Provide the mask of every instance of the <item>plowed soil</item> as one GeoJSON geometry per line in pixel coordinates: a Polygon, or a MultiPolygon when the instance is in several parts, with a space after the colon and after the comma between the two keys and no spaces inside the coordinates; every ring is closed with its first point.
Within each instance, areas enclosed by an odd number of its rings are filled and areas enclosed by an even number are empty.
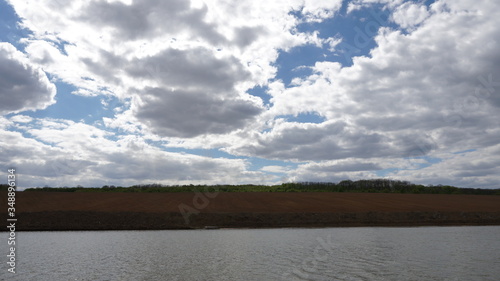
{"type": "MultiPolygon", "coordinates": [[[[17,192],[16,197],[16,212],[18,230],[68,230],[101,229],[163,229],[202,228],[206,226],[229,227],[309,227],[379,225],[500,225],[500,196],[468,195],[401,194],[339,193],[158,193],[75,193],[53,192],[17,192]]],[[[2,206],[7,206],[7,193],[1,195],[2,206]]],[[[0,211],[5,216],[7,207],[2,207],[0,211]]]]}

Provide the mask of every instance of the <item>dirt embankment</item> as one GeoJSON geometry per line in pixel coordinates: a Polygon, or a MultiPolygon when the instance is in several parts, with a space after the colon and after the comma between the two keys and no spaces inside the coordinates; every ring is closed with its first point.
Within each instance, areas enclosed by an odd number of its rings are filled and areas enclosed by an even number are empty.
{"type": "MultiPolygon", "coordinates": [[[[17,192],[16,203],[17,230],[90,230],[133,229],[178,229],[201,228],[207,226],[230,227],[316,227],[339,226],[406,226],[429,225],[500,225],[500,196],[459,195],[405,194],[333,193],[185,193],[73,193],[51,192],[17,192]]],[[[5,218],[7,214],[7,193],[2,193],[0,201],[3,207],[0,213],[5,218]]]]}

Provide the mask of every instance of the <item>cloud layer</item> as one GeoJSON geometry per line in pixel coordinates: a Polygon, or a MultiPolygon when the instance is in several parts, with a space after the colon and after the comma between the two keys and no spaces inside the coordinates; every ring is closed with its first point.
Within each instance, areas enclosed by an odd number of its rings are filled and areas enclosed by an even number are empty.
{"type": "Polygon", "coordinates": [[[69,171],[61,170],[62,179],[89,179],[88,184],[104,181],[217,182],[263,181],[283,179],[333,181],[384,176],[424,183],[442,183],[469,186],[495,187],[499,175],[500,103],[500,61],[499,44],[500,6],[493,1],[440,0],[428,5],[415,1],[303,1],[183,1],[179,0],[117,1],[65,1],[9,1],[22,20],[20,25],[34,33],[23,40],[24,53],[7,43],[0,43],[1,97],[7,101],[0,105],[5,121],[2,133],[18,140],[19,146],[4,144],[2,165],[24,165],[29,183],[52,182],[56,174],[47,170],[47,166],[67,166],[69,171]],[[122,107],[94,124],[85,124],[61,119],[27,118],[24,111],[46,108],[55,101],[55,87],[44,74],[49,72],[54,81],[74,86],[76,95],[118,99],[122,107]],[[284,57],[307,49],[324,58],[286,71],[295,75],[288,84],[283,76],[283,66],[277,63],[284,57]],[[359,20],[357,25],[331,36],[325,33],[329,19],[359,20]],[[346,52],[347,40],[341,32],[353,33],[353,49],[364,49],[373,38],[374,47],[364,56],[346,52]],[[188,153],[196,148],[219,152],[218,157],[205,157],[188,153]],[[307,122],[302,115],[318,115],[319,123],[307,122]],[[24,155],[28,150],[33,157],[15,157],[5,149],[24,155]],[[249,159],[262,159],[263,165],[253,165],[249,159]],[[344,65],[339,61],[346,56],[353,65],[344,65]]]}

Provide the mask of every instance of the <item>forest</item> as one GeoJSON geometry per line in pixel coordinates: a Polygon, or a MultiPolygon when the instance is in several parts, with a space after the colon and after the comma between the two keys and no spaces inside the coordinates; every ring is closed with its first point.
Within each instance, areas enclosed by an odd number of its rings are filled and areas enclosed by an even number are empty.
{"type": "MultiPolygon", "coordinates": [[[[255,185],[251,184],[239,185],[178,185],[148,184],[133,185],[128,187],[103,185],[102,187],[44,187],[28,188],[23,191],[28,192],[35,192],[39,191],[52,192],[330,192],[387,193],[431,194],[465,194],[488,195],[500,195],[500,189],[463,188],[446,185],[422,185],[416,184],[406,181],[386,179],[356,180],[358,181],[345,180],[337,183],[327,182],[300,182],[284,183],[277,185],[255,185]]],[[[7,190],[9,185],[0,185],[0,190],[7,190]]]]}

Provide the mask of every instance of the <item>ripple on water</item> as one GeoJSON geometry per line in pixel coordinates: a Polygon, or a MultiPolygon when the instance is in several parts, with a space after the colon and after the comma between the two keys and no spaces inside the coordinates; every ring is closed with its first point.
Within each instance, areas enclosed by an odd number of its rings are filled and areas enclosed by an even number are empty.
{"type": "MultiPolygon", "coordinates": [[[[218,280],[383,280],[495,280],[500,274],[500,226],[485,227],[429,227],[407,228],[335,228],[313,229],[247,229],[183,231],[28,232],[18,232],[17,275],[0,273],[0,280],[33,280],[42,281],[73,280],[218,280]]],[[[1,250],[6,253],[6,243],[1,243],[1,250]]]]}

